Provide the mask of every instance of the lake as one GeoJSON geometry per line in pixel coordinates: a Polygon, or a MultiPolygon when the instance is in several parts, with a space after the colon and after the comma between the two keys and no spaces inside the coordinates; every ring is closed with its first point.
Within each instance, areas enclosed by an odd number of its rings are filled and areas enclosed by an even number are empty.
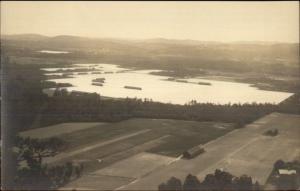
{"type": "Polygon", "coordinates": [[[73,87],[67,87],[68,91],[77,90],[75,91],[92,92],[96,92],[103,96],[118,98],[148,98],[159,102],[177,104],[184,104],[192,100],[195,100],[200,103],[214,103],[218,104],[239,103],[250,103],[254,102],[259,103],[272,103],[277,104],[292,95],[292,93],[273,91],[269,91],[261,90],[251,86],[251,84],[222,81],[210,80],[199,78],[194,78],[176,79],[172,81],[165,76],[152,75],[151,72],[160,70],[134,70],[118,67],[117,65],[109,64],[75,64],[71,67],[67,68],[43,68],[47,75],[62,75],[66,71],[71,78],[52,79],[50,80],[58,83],[69,83],[73,85],[73,87]],[[98,78],[105,78],[103,86],[92,85],[92,80],[98,78]],[[124,88],[124,86],[139,87],[141,90],[136,89],[124,88]],[[77,69],[85,69],[89,71],[87,72],[75,71],[77,69]],[[175,81],[177,80],[182,82],[175,81]]]}

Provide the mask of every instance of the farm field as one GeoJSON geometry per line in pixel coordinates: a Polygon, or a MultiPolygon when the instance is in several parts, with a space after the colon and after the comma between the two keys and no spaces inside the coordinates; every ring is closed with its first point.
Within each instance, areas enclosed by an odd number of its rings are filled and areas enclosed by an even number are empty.
{"type": "Polygon", "coordinates": [[[148,152],[148,156],[158,156],[167,159],[174,159],[181,155],[181,153],[187,149],[196,145],[205,143],[229,132],[234,129],[234,124],[229,123],[207,122],[188,121],[164,119],[146,119],[136,118],[114,123],[109,123],[57,136],[65,141],[67,145],[67,149],[54,157],[46,158],[43,162],[49,165],[61,164],[68,161],[72,161],[76,163],[82,163],[84,166],[83,178],[90,177],[96,177],[93,173],[116,163],[144,152],[148,152]],[[181,141],[175,141],[176,139],[181,141]],[[185,140],[185,143],[181,142],[185,140]]]}
{"type": "Polygon", "coordinates": [[[85,123],[79,122],[81,123],[63,123],[46,127],[28,130],[20,133],[20,136],[24,137],[37,138],[42,138],[40,139],[54,137],[66,134],[71,133],[78,131],[87,129],[106,124],[107,123],[97,123],[89,122],[85,123]]]}
{"type": "Polygon", "coordinates": [[[152,173],[127,185],[122,186],[115,189],[130,190],[155,190],[159,184],[166,181],[172,176],[183,179],[190,173],[196,175],[202,180],[206,174],[214,172],[217,168],[226,170],[234,175],[239,176],[243,174],[249,175],[260,182],[260,184],[264,184],[270,173],[274,164],[278,159],[287,160],[299,159],[300,153],[300,140],[298,139],[300,134],[300,116],[276,113],[273,113],[258,120],[244,128],[235,130],[204,145],[206,152],[190,160],[179,160],[152,173]],[[264,131],[275,128],[278,129],[279,133],[276,137],[270,137],[263,135],[264,131]]]}
{"type": "Polygon", "coordinates": [[[52,163],[58,161],[64,160],[65,159],[74,158],[74,156],[79,155],[83,154],[82,153],[94,150],[100,147],[102,147],[113,143],[121,141],[128,138],[140,135],[149,131],[150,131],[149,129],[145,129],[145,130],[138,131],[134,133],[127,134],[107,141],[99,142],[99,143],[88,146],[85,147],[71,152],[64,152],[59,154],[54,157],[49,158],[49,160],[46,160],[46,163],[52,163]]]}
{"type": "MultiPolygon", "coordinates": [[[[217,169],[223,169],[237,176],[248,174],[261,184],[265,183],[272,169],[274,162],[280,159],[288,161],[300,158],[300,143],[298,139],[300,134],[300,116],[288,114],[272,113],[240,129],[234,129],[234,124],[226,123],[189,121],[165,119],[152,119],[136,118],[114,123],[92,123],[88,126],[86,122],[84,127],[80,128],[76,125],[74,131],[65,131],[64,128],[69,129],[73,128],[64,124],[53,126],[56,131],[59,126],[64,133],[53,135],[64,140],[68,146],[66,150],[54,157],[47,158],[44,162],[50,165],[71,161],[84,164],[84,171],[82,177],[67,184],[63,189],[70,189],[75,188],[85,190],[89,189],[96,190],[103,189],[114,190],[155,190],[160,183],[164,182],[172,176],[183,179],[190,173],[195,175],[202,180],[207,174],[212,173],[217,169]],[[190,160],[180,158],[182,152],[202,143],[206,152],[190,160]],[[277,129],[279,134],[273,137],[264,135],[265,131],[277,129]]],[[[46,131],[50,131],[50,127],[46,127],[46,131]]]]}
{"type": "Polygon", "coordinates": [[[223,169],[231,172],[236,175],[240,176],[246,173],[251,176],[256,180],[263,184],[265,183],[267,179],[273,168],[273,164],[279,159],[286,161],[290,161],[299,159],[300,155],[300,143],[299,139],[300,133],[300,116],[297,116],[280,114],[275,120],[266,124],[269,124],[269,129],[273,129],[275,128],[279,130],[279,134],[275,137],[262,135],[256,137],[252,139],[246,144],[239,149],[234,152],[229,154],[224,160],[220,161],[213,166],[197,175],[201,178],[204,178],[206,172],[211,172],[217,168],[223,168],[223,169]]]}
{"type": "Polygon", "coordinates": [[[77,191],[78,190],[85,190],[83,191],[90,190],[100,190],[99,187],[102,190],[112,190],[117,187],[128,184],[136,179],[132,178],[122,177],[111,176],[99,175],[88,174],[72,182],[65,187],[60,188],[59,190],[64,190],[62,191],[68,190],[73,191],[75,187],[77,191]]]}
{"type": "Polygon", "coordinates": [[[159,167],[167,164],[177,159],[169,157],[165,156],[143,152],[126,159],[122,160],[98,171],[97,171],[92,174],[100,175],[113,176],[126,177],[135,178],[133,179],[139,178],[154,170],[159,167]],[[135,169],[140,169],[138,170],[135,169]]]}
{"type": "MultiPolygon", "coordinates": [[[[234,129],[234,124],[229,123],[207,122],[202,122],[166,119],[150,119],[136,118],[119,122],[102,124],[96,125],[92,127],[56,136],[56,137],[60,138],[66,142],[67,148],[64,152],[73,152],[79,150],[95,155],[97,153],[103,153],[107,155],[114,151],[114,146],[120,147],[123,150],[127,148],[128,144],[137,145],[165,135],[169,135],[164,143],[151,149],[150,152],[161,154],[164,154],[177,157],[184,151],[192,146],[206,142],[222,135],[234,129]],[[101,151],[97,149],[93,149],[83,150],[85,148],[123,136],[143,130],[148,130],[139,136],[128,137],[123,140],[112,142],[108,145],[110,147],[102,147],[101,151]],[[185,144],[181,144],[179,140],[185,140],[185,144]],[[109,149],[110,153],[105,152],[109,149]]],[[[63,127],[65,126],[60,125],[55,126],[55,128],[59,126],[63,127]]],[[[48,128],[47,131],[51,131],[48,128]]]]}
{"type": "MultiPolygon", "coordinates": [[[[79,155],[76,157],[72,158],[73,161],[82,160],[83,157],[83,161],[84,160],[88,159],[88,161],[83,165],[85,166],[84,171],[86,173],[94,172],[94,171],[108,166],[114,163],[132,156],[141,152],[144,152],[152,148],[165,142],[165,139],[170,135],[166,135],[153,139],[152,139],[148,141],[143,140],[144,137],[138,138],[140,137],[135,137],[139,139],[140,143],[135,144],[132,142],[138,142],[133,140],[135,139],[133,138],[131,139],[126,141],[126,145],[125,149],[124,146],[112,148],[110,152],[105,154],[101,153],[102,149],[98,149],[97,154],[85,153],[84,157],[79,155]],[[100,158],[101,162],[98,161],[100,158]]],[[[110,149],[109,147],[105,147],[105,149],[110,149]]]]}
{"type": "MultiPolygon", "coordinates": [[[[136,118],[114,123],[64,123],[36,129],[21,132],[20,135],[24,137],[41,138],[45,138],[56,137],[62,139],[66,144],[65,152],[71,152],[85,148],[99,143],[104,141],[108,141],[124,135],[147,129],[152,131],[140,138],[145,142],[149,139],[169,134],[170,136],[167,141],[168,143],[163,144],[154,148],[151,152],[168,155],[169,156],[178,156],[186,149],[198,144],[208,141],[224,134],[234,129],[234,125],[230,123],[206,122],[189,121],[165,119],[150,119],[136,118]],[[179,139],[185,139],[185,144],[180,144],[179,139]]],[[[124,141],[122,144],[118,143],[120,145],[126,145],[124,141]]]]}
{"type": "Polygon", "coordinates": [[[72,190],[73,187],[79,190],[99,189],[104,190],[112,190],[118,187],[128,184],[141,177],[146,175],[151,172],[177,159],[160,155],[142,152],[133,156],[115,163],[109,166],[92,173],[86,175],[79,179],[75,181],[70,183],[67,187],[62,188],[62,190],[72,190]],[[137,171],[136,169],[140,169],[137,171]]]}
{"type": "Polygon", "coordinates": [[[164,129],[171,136],[167,138],[165,143],[159,145],[153,148],[148,151],[153,153],[160,154],[172,157],[178,157],[185,151],[196,145],[203,144],[208,142],[218,137],[223,135],[227,132],[233,130],[233,124],[226,124],[206,122],[202,123],[204,127],[202,128],[197,127],[196,124],[191,123],[189,127],[186,123],[185,125],[178,124],[176,125],[172,123],[175,121],[170,121],[168,125],[170,125],[164,129]],[[210,128],[204,128],[206,127],[213,126],[210,128]]]}
{"type": "Polygon", "coordinates": [[[166,154],[167,156],[176,157],[180,156],[182,152],[191,147],[206,142],[233,130],[233,124],[229,123],[203,122],[188,121],[164,119],[143,119],[137,118],[123,121],[116,123],[111,123],[63,135],[58,137],[65,141],[68,146],[67,150],[60,154],[52,158],[48,158],[43,162],[54,164],[70,161],[84,163],[84,173],[89,173],[112,164],[117,161],[125,159],[141,152],[147,151],[158,154],[166,154]],[[186,140],[184,145],[179,140],[176,143],[176,139],[186,140]],[[101,163],[97,162],[100,158],[101,163]],[[168,151],[164,153],[160,151],[168,151]],[[142,132],[139,134],[135,133],[142,132]]]}

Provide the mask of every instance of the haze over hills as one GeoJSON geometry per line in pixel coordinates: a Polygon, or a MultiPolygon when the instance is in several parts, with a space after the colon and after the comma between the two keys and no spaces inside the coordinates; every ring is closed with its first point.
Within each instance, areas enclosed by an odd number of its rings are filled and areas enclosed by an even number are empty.
{"type": "MultiPolygon", "coordinates": [[[[184,40],[172,39],[161,38],[143,39],[135,39],[113,38],[93,38],[77,36],[67,35],[60,35],[52,37],[38,34],[18,34],[16,35],[1,35],[2,42],[8,44],[15,41],[32,41],[33,45],[45,43],[50,43],[55,46],[55,42],[58,45],[62,45],[65,47],[70,47],[76,45],[72,48],[79,48],[82,46],[90,46],[91,48],[97,46],[104,46],[109,44],[118,43],[118,45],[125,44],[129,46],[138,46],[140,49],[139,45],[144,44],[149,45],[151,50],[151,45],[160,45],[165,47],[172,46],[193,46],[197,48],[205,46],[205,45],[215,47],[216,46],[223,49],[228,49],[237,47],[242,48],[253,48],[254,45],[256,48],[263,47],[285,49],[282,51],[287,51],[294,55],[299,49],[299,43],[274,42],[254,41],[240,41],[230,42],[204,41],[192,40],[188,39],[184,40]]],[[[49,46],[49,44],[45,44],[45,46],[49,46]]],[[[146,49],[149,47],[142,47],[146,49]]]]}
{"type": "Polygon", "coordinates": [[[207,43],[208,44],[221,44],[219,43],[226,44],[300,44],[298,43],[287,42],[275,41],[234,41],[230,42],[214,41],[204,41],[189,39],[174,39],[157,37],[157,38],[140,39],[128,38],[97,38],[78,36],[70,35],[66,35],[48,36],[39,34],[31,33],[26,33],[24,34],[2,34],[1,37],[2,39],[11,40],[35,40],[56,39],[74,39],[97,40],[101,40],[122,41],[143,42],[153,43],[178,44],[191,44],[189,45],[203,44],[207,43]]]}
{"type": "Polygon", "coordinates": [[[35,34],[22,34],[18,35],[1,35],[2,45],[2,50],[10,53],[14,52],[21,56],[22,54],[27,57],[47,57],[56,55],[46,55],[36,54],[41,50],[54,50],[69,51],[71,54],[65,55],[66,59],[70,60],[74,59],[98,61],[103,62],[110,62],[135,66],[150,68],[170,70],[193,70],[197,69],[212,70],[232,72],[249,72],[268,73],[284,75],[298,75],[299,69],[299,43],[254,42],[234,42],[230,43],[190,40],[181,40],[160,38],[146,39],[128,39],[106,38],[91,38],[67,35],[61,35],[52,37],[35,34]]]}

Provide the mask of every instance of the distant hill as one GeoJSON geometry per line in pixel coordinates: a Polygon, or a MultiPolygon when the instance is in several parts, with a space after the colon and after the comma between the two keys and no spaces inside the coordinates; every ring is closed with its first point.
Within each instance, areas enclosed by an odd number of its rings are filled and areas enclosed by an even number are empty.
{"type": "Polygon", "coordinates": [[[207,41],[200,41],[188,39],[184,40],[157,38],[141,40],[131,39],[105,38],[91,38],[67,35],[62,35],[51,37],[35,34],[23,34],[19,35],[1,35],[1,42],[4,51],[11,50],[10,53],[18,53],[18,56],[25,56],[33,53],[39,50],[59,50],[73,52],[73,55],[60,55],[69,58],[86,60],[92,58],[94,60],[115,62],[135,66],[137,65],[145,67],[161,68],[165,69],[174,68],[175,65],[178,69],[187,68],[194,70],[195,68],[241,72],[247,72],[258,71],[263,73],[270,71],[275,74],[294,73],[298,72],[299,64],[299,43],[260,42],[234,42],[230,43],[207,41]],[[16,50],[21,47],[22,52],[16,50]]]}
{"type": "Polygon", "coordinates": [[[16,35],[1,35],[1,39],[10,40],[14,40],[31,41],[39,41],[44,40],[50,38],[50,37],[42,35],[36,34],[20,34],[16,35]]]}

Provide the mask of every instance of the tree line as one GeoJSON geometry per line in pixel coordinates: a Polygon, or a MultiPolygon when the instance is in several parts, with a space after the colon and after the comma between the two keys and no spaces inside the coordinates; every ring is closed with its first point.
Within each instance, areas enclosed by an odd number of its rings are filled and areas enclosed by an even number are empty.
{"type": "Polygon", "coordinates": [[[47,106],[40,114],[40,126],[49,125],[53,123],[58,123],[70,121],[101,121],[116,122],[134,117],[147,118],[163,118],[184,120],[205,121],[212,121],[236,123],[238,128],[258,118],[275,111],[278,111],[278,106],[271,104],[258,104],[254,103],[250,104],[225,104],[225,105],[209,103],[197,103],[196,101],[192,101],[184,105],[177,105],[157,102],[147,99],[134,99],[130,98],[120,99],[105,99],[95,93],[70,93],[63,89],[57,89],[52,97],[47,98],[47,106]]]}
{"type": "Polygon", "coordinates": [[[207,174],[202,183],[195,175],[188,174],[183,182],[179,179],[172,177],[167,181],[165,183],[161,183],[158,187],[158,191],[193,191],[214,190],[220,190],[218,191],[227,190],[237,190],[241,191],[243,190],[248,191],[261,190],[261,187],[258,182],[254,182],[250,176],[244,175],[237,177],[225,171],[217,169],[213,174],[207,174]]]}
{"type": "Polygon", "coordinates": [[[23,137],[16,136],[14,142],[13,161],[14,165],[12,170],[14,171],[13,189],[20,190],[50,190],[56,189],[65,185],[71,180],[78,178],[81,176],[83,169],[83,164],[74,164],[71,162],[66,162],[65,164],[57,165],[48,165],[43,163],[43,159],[54,156],[60,152],[63,148],[64,142],[58,138],[42,139],[23,138],[23,137]]]}
{"type": "Polygon", "coordinates": [[[268,183],[273,185],[276,189],[281,190],[295,190],[299,189],[300,185],[300,162],[299,160],[289,161],[289,162],[279,159],[274,163],[272,172],[267,181],[268,183]],[[282,170],[290,170],[295,171],[295,173],[285,174],[281,174],[279,171],[282,170]]]}

